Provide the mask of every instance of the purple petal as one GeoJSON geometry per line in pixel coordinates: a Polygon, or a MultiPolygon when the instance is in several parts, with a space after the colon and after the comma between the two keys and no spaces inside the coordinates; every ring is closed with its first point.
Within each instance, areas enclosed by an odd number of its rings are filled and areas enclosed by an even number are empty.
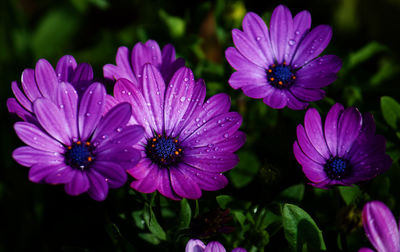
{"type": "Polygon", "coordinates": [[[195,239],[190,239],[187,244],[185,250],[185,252],[203,252],[206,246],[205,245],[201,240],[195,239]]]}
{"type": "Polygon", "coordinates": [[[325,159],[330,159],[331,155],[326,144],[324,134],[322,128],[322,124],[320,115],[316,109],[315,108],[311,108],[307,110],[304,121],[304,127],[308,137],[311,143],[314,147],[325,159]]]}
{"type": "Polygon", "coordinates": [[[127,124],[131,116],[132,111],[131,106],[127,103],[120,103],[111,109],[101,120],[98,125],[98,126],[93,134],[92,139],[93,142],[98,141],[102,141],[102,139],[108,139],[112,137],[118,133],[120,133],[127,124]],[[107,136],[103,138],[102,136],[107,136]]]}
{"type": "Polygon", "coordinates": [[[183,140],[182,139],[182,143],[185,142],[185,145],[194,147],[199,146],[205,146],[209,144],[216,143],[224,140],[236,132],[240,126],[242,122],[242,118],[240,114],[236,112],[227,112],[214,117],[195,130],[192,134],[183,140]]]}
{"type": "Polygon", "coordinates": [[[291,88],[290,86],[290,92],[297,98],[303,101],[304,101],[308,102],[321,100],[325,95],[325,91],[321,89],[309,89],[303,88],[299,86],[295,85],[294,84],[291,88]]]}
{"type": "Polygon", "coordinates": [[[68,82],[72,81],[71,80],[72,75],[74,71],[77,66],[77,63],[73,56],[69,55],[64,55],[58,62],[56,68],[56,72],[59,81],[68,82]]]}
{"type": "Polygon", "coordinates": [[[316,57],[326,48],[329,43],[332,36],[332,30],[330,26],[326,25],[319,25],[310,31],[301,42],[292,60],[292,64],[295,68],[303,66],[316,57]]]}
{"type": "Polygon", "coordinates": [[[209,172],[184,164],[180,164],[179,168],[181,172],[185,174],[187,176],[193,179],[193,180],[200,188],[200,189],[208,191],[214,191],[219,190],[223,188],[228,184],[228,180],[227,179],[223,174],[214,172],[209,172]]]}
{"type": "Polygon", "coordinates": [[[181,200],[182,198],[180,197],[173,191],[169,173],[169,169],[159,169],[159,176],[164,179],[160,179],[158,185],[157,190],[164,196],[174,200],[181,200]]]}
{"type": "Polygon", "coordinates": [[[170,168],[170,176],[172,187],[176,194],[183,198],[193,199],[197,199],[201,197],[201,191],[197,184],[188,176],[184,173],[182,171],[178,164],[178,167],[170,168]]]}
{"type": "Polygon", "coordinates": [[[296,72],[296,81],[295,85],[300,87],[309,88],[320,88],[329,85],[337,79],[337,73],[340,69],[342,65],[340,58],[334,55],[325,55],[312,61],[306,65],[296,72]]]}
{"type": "Polygon", "coordinates": [[[328,158],[324,158],[319,151],[315,148],[318,148],[314,145],[312,143],[307,135],[305,128],[301,125],[298,125],[296,129],[299,146],[300,146],[302,151],[312,160],[317,163],[324,165],[329,157],[328,155],[328,158]]]}
{"type": "Polygon", "coordinates": [[[289,40],[293,39],[293,21],[291,13],[289,9],[286,6],[280,5],[275,8],[272,14],[270,24],[270,32],[272,48],[274,52],[277,63],[280,64],[285,60],[291,60],[289,59],[285,59],[285,54],[290,50],[289,40]]]}
{"type": "Polygon", "coordinates": [[[14,95],[18,101],[24,108],[30,112],[32,112],[32,104],[30,100],[26,97],[18,86],[18,83],[14,81],[13,80],[11,87],[14,94],[14,95]]]}
{"type": "Polygon", "coordinates": [[[55,101],[56,96],[55,98],[56,89],[58,85],[58,79],[56,73],[51,65],[47,60],[43,59],[39,59],[39,60],[36,65],[35,70],[35,76],[36,82],[42,95],[47,98],[53,101],[55,101]]]}
{"type": "Polygon", "coordinates": [[[165,103],[164,116],[165,120],[164,125],[164,129],[167,135],[171,135],[171,133],[176,131],[175,127],[176,128],[183,117],[187,109],[190,105],[194,87],[195,83],[193,74],[191,70],[187,67],[183,67],[175,73],[170,82],[169,87],[166,92],[165,97],[165,103]]]}
{"type": "Polygon", "coordinates": [[[87,175],[89,179],[90,185],[88,192],[89,196],[95,200],[98,201],[103,201],[107,197],[108,191],[108,185],[105,178],[97,172],[95,170],[91,169],[88,173],[87,175]]]}
{"type": "Polygon", "coordinates": [[[287,104],[287,98],[286,94],[287,92],[288,91],[275,88],[272,88],[272,90],[263,100],[264,103],[271,107],[275,109],[280,109],[284,108],[287,104]]]}
{"type": "Polygon", "coordinates": [[[30,123],[24,122],[18,122],[13,126],[18,136],[23,142],[32,147],[40,150],[52,152],[64,153],[65,150],[62,144],[58,142],[53,138],[49,136],[35,125],[30,123]]]}
{"type": "Polygon", "coordinates": [[[400,236],[397,224],[393,215],[389,208],[381,202],[377,201],[371,201],[366,204],[363,209],[362,214],[362,218],[364,229],[368,238],[375,248],[380,252],[400,251],[400,236]]]}
{"type": "Polygon", "coordinates": [[[33,148],[29,146],[23,146],[18,148],[13,151],[12,156],[18,163],[24,166],[30,167],[34,164],[39,163],[51,164],[51,165],[63,163],[64,161],[64,156],[61,155],[57,152],[52,152],[44,151],[33,148]]]}
{"type": "Polygon", "coordinates": [[[159,133],[161,133],[163,129],[164,115],[163,111],[164,109],[164,100],[165,84],[163,79],[158,69],[150,64],[145,64],[143,71],[143,95],[146,101],[148,109],[150,110],[154,118],[155,128],[152,129],[155,130],[159,133]]]}
{"type": "Polygon", "coordinates": [[[341,115],[344,110],[344,108],[341,104],[337,103],[336,104],[332,106],[332,107],[328,113],[325,122],[324,129],[326,142],[330,152],[333,156],[337,156],[338,137],[339,135],[338,127],[339,119],[341,115]]]}
{"type": "Polygon", "coordinates": [[[294,17],[293,22],[293,35],[292,39],[288,41],[289,44],[288,55],[289,56],[285,57],[289,64],[292,60],[293,56],[295,52],[302,40],[304,36],[309,30],[311,26],[311,16],[309,12],[305,10],[300,12],[294,17]]]}
{"type": "Polygon", "coordinates": [[[344,110],[344,111],[339,120],[338,125],[338,149],[337,156],[342,157],[348,152],[349,152],[352,145],[359,134],[362,126],[362,117],[359,111],[355,108],[351,107],[344,110]]]}
{"type": "Polygon", "coordinates": [[[127,179],[127,175],[124,169],[118,164],[118,160],[108,161],[99,160],[95,160],[91,167],[90,168],[95,170],[97,172],[102,175],[106,182],[109,184],[110,188],[118,188],[124,185],[127,179]]]}
{"type": "Polygon", "coordinates": [[[264,21],[256,14],[252,12],[246,14],[243,20],[243,28],[244,32],[248,35],[249,40],[253,40],[261,53],[260,57],[263,56],[263,61],[270,65],[274,63],[274,55],[272,54],[272,50],[271,43],[267,27],[264,21]]]}
{"type": "Polygon", "coordinates": [[[294,154],[297,160],[300,164],[305,175],[309,180],[315,183],[320,183],[328,179],[324,171],[324,169],[323,165],[316,163],[303,153],[298,144],[296,140],[293,146],[293,148],[294,154]]]}
{"type": "Polygon", "coordinates": [[[157,68],[159,69],[161,64],[161,51],[157,42],[152,40],[148,40],[145,44],[141,43],[137,43],[133,48],[132,52],[131,61],[135,74],[137,77],[141,75],[145,64],[149,63],[153,65],[157,68]]]}
{"type": "MultiPolygon", "coordinates": [[[[34,111],[38,120],[40,124],[49,134],[49,135],[53,137],[62,143],[66,145],[71,145],[71,141],[72,135],[68,135],[70,134],[68,124],[71,122],[67,122],[63,113],[53,102],[48,99],[44,98],[38,98],[34,103],[34,111]]],[[[66,108],[68,105],[66,103],[66,108]]]]}
{"type": "Polygon", "coordinates": [[[80,102],[78,117],[78,124],[80,136],[81,141],[86,141],[92,133],[98,124],[104,111],[104,107],[106,91],[104,87],[101,83],[93,83],[85,92],[80,102]]]}
{"type": "Polygon", "coordinates": [[[232,153],[226,152],[215,152],[209,155],[207,152],[200,154],[200,152],[195,150],[187,150],[182,160],[182,162],[189,165],[201,170],[215,172],[215,173],[224,172],[229,170],[236,166],[239,161],[237,155],[232,153]]]}
{"type": "Polygon", "coordinates": [[[225,248],[224,247],[222,244],[216,241],[211,241],[213,242],[208,243],[204,251],[205,252],[226,252],[225,248]]]}
{"type": "Polygon", "coordinates": [[[142,178],[138,180],[133,181],[130,185],[132,188],[140,192],[145,193],[149,193],[154,192],[157,188],[160,180],[165,180],[170,178],[165,177],[161,177],[160,174],[159,168],[158,166],[154,164],[150,164],[147,168],[148,168],[147,174],[142,178]]]}
{"type": "MultiPolygon", "coordinates": [[[[77,95],[76,91],[72,85],[68,83],[61,82],[58,89],[57,94],[57,104],[61,111],[64,115],[66,124],[64,126],[67,133],[70,139],[78,139],[77,118],[78,95],[77,95]]],[[[57,120],[59,119],[55,118],[57,120]]]]}
{"type": "Polygon", "coordinates": [[[232,36],[234,44],[238,51],[245,57],[250,61],[260,67],[266,68],[269,66],[271,62],[267,61],[264,56],[263,53],[253,40],[248,39],[248,36],[243,32],[239,30],[235,29],[232,32],[232,36]]]}
{"type": "Polygon", "coordinates": [[[90,186],[90,183],[88,178],[86,172],[75,169],[73,169],[74,174],[73,178],[70,183],[65,184],[65,190],[67,194],[74,196],[87,192],[90,186]]]}
{"type": "Polygon", "coordinates": [[[42,95],[39,90],[36,83],[35,76],[35,71],[32,69],[25,69],[22,74],[21,79],[21,81],[22,87],[26,95],[30,101],[34,101],[37,98],[42,97],[42,95]]]}

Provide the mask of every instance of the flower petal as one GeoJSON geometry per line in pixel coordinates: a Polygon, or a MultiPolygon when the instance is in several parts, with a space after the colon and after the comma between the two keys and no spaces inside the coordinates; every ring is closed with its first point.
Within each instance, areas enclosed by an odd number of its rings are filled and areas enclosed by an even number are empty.
{"type": "Polygon", "coordinates": [[[65,184],[65,189],[66,193],[73,196],[77,196],[78,195],[88,191],[90,184],[89,180],[85,171],[81,171],[76,169],[73,169],[74,174],[73,178],[70,183],[65,184]]]}
{"type": "Polygon", "coordinates": [[[30,123],[24,122],[18,122],[14,124],[14,128],[19,138],[26,144],[34,148],[45,151],[53,152],[64,153],[65,150],[62,144],[58,142],[53,138],[48,135],[40,129],[35,125],[30,123]]]}
{"type": "Polygon", "coordinates": [[[78,119],[78,127],[81,141],[86,141],[93,132],[98,124],[100,120],[104,110],[106,91],[104,87],[101,83],[94,83],[88,87],[83,96],[80,102],[79,108],[78,119]]]}
{"type": "MultiPolygon", "coordinates": [[[[66,121],[64,114],[53,102],[48,99],[44,98],[38,98],[34,103],[34,112],[41,126],[53,137],[62,143],[66,145],[71,145],[71,138],[68,125],[70,122],[66,121]]],[[[67,108],[69,104],[66,104],[67,108]]]]}
{"type": "Polygon", "coordinates": [[[56,69],[56,73],[59,81],[67,82],[71,82],[73,72],[77,66],[77,63],[73,56],[69,55],[63,55],[65,56],[61,57],[57,64],[56,69]]]}
{"type": "MultiPolygon", "coordinates": [[[[293,39],[293,21],[291,13],[289,9],[286,6],[280,5],[275,8],[272,14],[270,24],[270,32],[272,48],[276,59],[278,64],[282,64],[285,59],[285,55],[289,50],[290,45],[288,40],[293,39]]],[[[285,60],[290,60],[289,58],[285,60]]]]}
{"type": "Polygon", "coordinates": [[[363,209],[362,214],[362,218],[364,229],[368,238],[373,245],[379,252],[400,251],[400,236],[398,227],[394,217],[391,211],[386,205],[379,201],[371,201],[366,204],[363,209]]]}
{"type": "Polygon", "coordinates": [[[183,198],[193,199],[197,199],[201,197],[201,191],[197,184],[190,177],[183,173],[182,173],[181,169],[178,164],[178,167],[170,168],[170,176],[172,187],[176,194],[183,198]]]}
{"type": "Polygon", "coordinates": [[[337,103],[336,104],[332,106],[326,117],[324,128],[325,135],[325,139],[330,152],[333,156],[337,156],[338,151],[337,150],[338,143],[339,129],[338,130],[339,119],[344,111],[344,107],[341,104],[337,103]]]}
{"type": "Polygon", "coordinates": [[[58,81],[56,73],[51,65],[47,60],[43,59],[39,59],[39,60],[36,65],[35,70],[35,76],[36,82],[40,91],[43,96],[53,101],[55,101],[56,97],[55,98],[56,89],[58,85],[58,81]]]}
{"type": "Polygon", "coordinates": [[[303,66],[316,57],[326,48],[329,43],[332,36],[332,30],[330,26],[326,25],[319,25],[310,31],[304,38],[301,42],[296,51],[292,61],[292,65],[296,68],[303,66]]]}

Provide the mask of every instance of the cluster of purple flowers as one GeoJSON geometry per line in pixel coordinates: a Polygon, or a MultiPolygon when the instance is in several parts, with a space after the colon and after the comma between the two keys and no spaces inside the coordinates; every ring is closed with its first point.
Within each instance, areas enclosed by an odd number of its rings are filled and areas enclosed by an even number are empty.
{"type": "MultiPolygon", "coordinates": [[[[183,59],[177,58],[173,45],[167,45],[161,50],[157,42],[150,40],[145,43],[137,43],[132,50],[120,46],[116,56],[116,65],[108,64],[104,66],[104,77],[115,82],[113,95],[106,94],[106,88],[94,80],[92,67],[86,63],[78,64],[72,56],[66,55],[59,60],[55,69],[44,59],[39,60],[34,69],[24,69],[20,82],[12,82],[12,88],[15,98],[9,98],[7,104],[9,111],[22,119],[13,126],[17,135],[27,145],[15,149],[12,156],[18,163],[29,168],[29,179],[37,183],[64,184],[66,192],[71,195],[77,195],[87,192],[94,200],[103,201],[107,196],[109,188],[119,188],[127,182],[127,173],[134,178],[129,186],[142,193],[158,192],[171,199],[178,200],[183,198],[196,199],[201,197],[203,191],[216,191],[226,186],[229,182],[223,173],[235,167],[239,160],[235,152],[245,144],[245,134],[239,130],[243,119],[239,113],[230,111],[230,98],[226,93],[217,94],[206,100],[206,86],[204,80],[195,78],[183,59]]],[[[305,109],[311,102],[322,99],[325,93],[322,88],[334,82],[341,67],[341,60],[335,55],[318,56],[327,46],[332,36],[332,29],[326,25],[320,25],[311,30],[311,17],[309,11],[302,11],[293,17],[288,8],[280,5],[273,11],[269,29],[263,20],[254,13],[248,13],[243,20],[243,31],[236,29],[231,33],[235,47],[228,48],[225,53],[228,61],[235,70],[229,80],[231,87],[242,90],[246,96],[253,98],[263,98],[263,102],[273,108],[305,109]]],[[[340,104],[335,104],[327,114],[324,126],[317,110],[313,108],[307,110],[303,125],[297,126],[297,138],[293,146],[294,154],[312,185],[321,188],[328,188],[334,185],[349,185],[370,179],[387,170],[391,165],[391,159],[385,152],[385,137],[375,134],[375,121],[370,113],[361,114],[356,108],[345,108],[340,104]]],[[[382,203],[374,202],[366,205],[363,212],[364,227],[370,240],[379,251],[398,251],[400,246],[397,226],[389,210],[382,203]],[[381,234],[389,232],[396,235],[385,236],[381,234]]],[[[185,251],[226,251],[219,242],[210,242],[207,246],[199,240],[189,240],[185,251]]],[[[246,251],[238,248],[232,251],[246,251]]]]}

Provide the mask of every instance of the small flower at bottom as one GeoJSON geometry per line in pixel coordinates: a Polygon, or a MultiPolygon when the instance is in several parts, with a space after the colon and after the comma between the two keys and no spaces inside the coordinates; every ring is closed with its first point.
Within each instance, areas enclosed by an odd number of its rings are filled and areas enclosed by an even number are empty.
{"type": "Polygon", "coordinates": [[[254,98],[263,98],[263,102],[273,108],[280,109],[286,107],[297,110],[306,108],[309,102],[322,99],[325,93],[321,88],[330,84],[337,79],[336,73],[340,70],[342,64],[340,59],[334,55],[327,55],[317,58],[326,47],[331,39],[332,31],[329,25],[320,25],[311,30],[311,14],[307,11],[302,11],[293,18],[289,9],[285,6],[280,5],[273,11],[270,23],[270,31],[265,23],[257,14],[250,12],[243,19],[243,31],[236,29],[232,30],[232,36],[235,47],[228,48],[225,53],[226,58],[232,67],[237,70],[229,79],[229,84],[235,89],[242,89],[245,95],[254,98]]]}
{"type": "Polygon", "coordinates": [[[391,159],[385,152],[385,145],[386,141],[384,137],[380,135],[375,135],[375,123],[371,114],[367,113],[361,114],[357,109],[352,107],[344,109],[342,105],[337,103],[330,110],[325,120],[324,129],[322,126],[321,118],[317,110],[313,108],[307,110],[304,121],[304,125],[297,125],[297,139],[293,146],[295,157],[302,167],[304,173],[308,179],[312,181],[312,185],[321,188],[328,188],[334,185],[349,185],[371,179],[389,169],[392,163],[391,159]]]}
{"type": "MultiPolygon", "coordinates": [[[[185,252],[226,252],[226,250],[222,244],[216,241],[209,242],[206,246],[201,240],[195,239],[190,239],[187,244],[185,250],[185,252]]],[[[233,252],[247,252],[247,250],[243,248],[236,248],[231,251],[233,252]]]]}
{"type": "Polygon", "coordinates": [[[195,81],[192,71],[185,67],[180,68],[174,75],[169,83],[165,83],[159,70],[151,64],[145,64],[142,75],[142,82],[139,88],[131,82],[125,79],[119,79],[116,83],[114,89],[115,100],[119,102],[129,102],[132,106],[132,117],[130,123],[141,125],[145,128],[145,139],[135,146],[142,151],[142,158],[138,165],[128,170],[128,173],[136,179],[131,183],[131,187],[143,193],[150,193],[157,190],[166,197],[177,200],[184,198],[196,199],[201,197],[201,190],[211,191],[218,190],[226,186],[228,181],[222,173],[231,169],[238,163],[238,157],[233,153],[245,143],[245,136],[243,132],[238,131],[242,121],[241,115],[236,112],[229,112],[230,106],[229,96],[225,94],[217,94],[204,102],[206,91],[204,80],[195,81]]]}
{"type": "MultiPolygon", "coordinates": [[[[398,225],[392,213],[388,207],[383,203],[379,201],[372,201],[365,204],[362,213],[362,219],[364,228],[366,235],[374,247],[378,252],[396,252],[400,251],[400,234],[398,225]]],[[[361,248],[358,252],[363,252],[374,251],[368,248],[361,248]]]]}
{"type": "Polygon", "coordinates": [[[99,83],[94,83],[88,87],[79,102],[77,92],[71,84],[62,82],[56,90],[56,103],[46,98],[37,98],[33,104],[33,111],[38,121],[37,125],[27,122],[17,122],[14,127],[17,134],[22,141],[28,145],[15,149],[12,156],[19,164],[29,167],[29,179],[35,183],[65,184],[65,191],[71,195],[78,195],[88,191],[89,196],[96,200],[101,201],[105,199],[108,193],[108,188],[119,188],[127,181],[127,175],[125,170],[136,165],[140,158],[140,152],[131,146],[140,140],[144,135],[143,127],[135,125],[126,126],[131,115],[131,108],[129,104],[125,103],[120,104],[112,109],[102,118],[104,109],[106,92],[104,86],[99,83]]]}

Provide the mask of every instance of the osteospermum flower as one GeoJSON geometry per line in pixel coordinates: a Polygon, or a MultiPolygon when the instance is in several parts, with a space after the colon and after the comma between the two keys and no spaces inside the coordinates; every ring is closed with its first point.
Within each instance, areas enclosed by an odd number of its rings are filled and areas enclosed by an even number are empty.
{"type": "MultiPolygon", "coordinates": [[[[398,225],[392,213],[388,207],[383,203],[379,201],[372,201],[365,204],[362,213],[362,220],[365,232],[369,240],[378,252],[395,252],[400,251],[400,234],[398,225]]],[[[368,248],[363,248],[358,251],[361,252],[373,252],[373,250],[368,248]]]]}
{"type": "Polygon", "coordinates": [[[168,85],[165,84],[161,74],[157,68],[151,64],[145,64],[142,74],[143,78],[139,88],[126,79],[119,79],[116,83],[114,89],[115,99],[120,102],[130,102],[133,108],[131,123],[142,125],[145,129],[145,139],[135,146],[141,149],[142,158],[138,165],[128,170],[129,174],[133,176],[136,180],[131,183],[131,187],[143,193],[150,193],[157,190],[163,195],[172,199],[190,198],[195,200],[201,196],[201,190],[213,191],[225,187],[228,182],[226,178],[222,173],[233,168],[238,163],[238,157],[233,153],[244,144],[245,136],[243,132],[238,131],[242,121],[241,115],[236,112],[229,112],[230,104],[229,96],[225,94],[217,94],[204,102],[206,91],[204,80],[195,81],[191,69],[184,67],[180,68],[174,75],[168,85]]]}
{"type": "Polygon", "coordinates": [[[78,96],[76,91],[70,83],[61,82],[55,91],[56,103],[47,98],[38,98],[33,104],[33,110],[38,121],[38,125],[27,122],[17,122],[14,127],[19,138],[28,145],[16,149],[13,153],[13,157],[19,164],[29,167],[29,179],[34,182],[41,182],[53,184],[65,184],[65,191],[71,195],[78,195],[86,192],[94,199],[100,201],[105,199],[109,188],[119,188],[128,180],[125,169],[136,165],[140,158],[140,152],[130,146],[143,138],[143,126],[126,126],[131,114],[131,108],[129,104],[125,103],[116,106],[102,118],[104,108],[106,91],[102,84],[94,83],[89,86],[78,103],[78,96]]]}
{"type": "MultiPolygon", "coordinates": [[[[226,250],[222,244],[216,241],[209,242],[206,246],[201,240],[195,239],[190,239],[187,244],[185,250],[185,252],[226,252],[226,250]]],[[[233,252],[247,252],[247,250],[243,248],[236,248],[231,251],[233,252]]]]}
{"type": "Polygon", "coordinates": [[[8,109],[10,113],[15,113],[21,118],[26,121],[30,121],[34,120],[32,115],[33,109],[33,102],[38,98],[44,97],[56,102],[56,91],[60,82],[67,82],[73,85],[80,96],[93,81],[93,71],[91,66],[86,63],[77,64],[73,56],[66,55],[59,59],[55,70],[47,60],[43,59],[39,59],[34,69],[25,69],[22,74],[21,79],[21,84],[15,81],[12,82],[12,88],[15,98],[8,98],[7,103],[8,109]]]}
{"type": "Polygon", "coordinates": [[[279,4],[272,13],[269,32],[265,23],[257,14],[250,12],[243,19],[243,31],[236,29],[232,30],[232,36],[235,47],[228,48],[225,53],[228,61],[237,72],[233,73],[229,80],[229,84],[235,89],[242,89],[243,93],[252,98],[263,98],[263,102],[273,108],[281,109],[287,106],[292,109],[304,109],[312,101],[320,100],[326,94],[321,88],[330,84],[336,79],[336,73],[341,69],[341,61],[336,55],[327,55],[316,58],[327,46],[332,36],[332,31],[329,25],[320,25],[311,30],[311,17],[309,11],[302,11],[293,18],[289,8],[279,4]]]}
{"type": "Polygon", "coordinates": [[[157,42],[153,40],[149,40],[145,43],[138,42],[131,51],[128,48],[123,46],[118,49],[116,57],[116,65],[108,64],[103,67],[105,77],[112,80],[117,80],[121,78],[127,79],[133,83],[136,84],[140,83],[141,76],[145,63],[150,63],[160,71],[165,83],[169,83],[172,76],[177,70],[185,64],[184,60],[181,58],[176,59],[175,51],[174,47],[170,44],[165,45],[161,51],[157,42]]]}
{"type": "Polygon", "coordinates": [[[320,115],[314,107],[307,110],[304,121],[304,125],[297,125],[297,140],[294,144],[294,153],[297,160],[301,165],[306,176],[315,187],[326,188],[336,184],[343,185],[350,185],[362,181],[368,180],[387,170],[391,165],[391,160],[389,156],[385,154],[385,138],[380,135],[375,135],[375,123],[371,114],[367,113],[361,114],[357,109],[352,107],[344,109],[342,105],[337,103],[330,110],[327,115],[323,129],[320,115]]]}

